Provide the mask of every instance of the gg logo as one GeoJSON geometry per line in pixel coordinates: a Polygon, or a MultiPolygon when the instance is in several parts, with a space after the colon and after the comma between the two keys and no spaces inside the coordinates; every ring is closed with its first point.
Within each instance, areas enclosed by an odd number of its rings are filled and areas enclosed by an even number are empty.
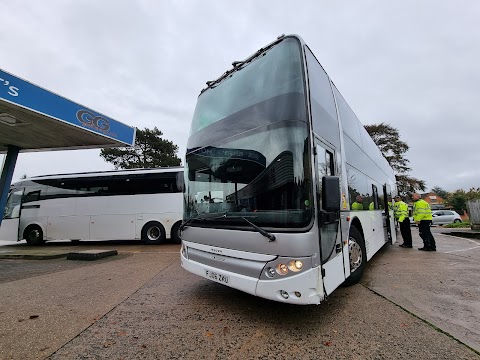
{"type": "Polygon", "coordinates": [[[91,112],[87,110],[79,110],[76,114],[77,119],[82,123],[87,126],[92,127],[99,130],[108,131],[110,128],[109,121],[101,116],[97,116],[91,112]]]}

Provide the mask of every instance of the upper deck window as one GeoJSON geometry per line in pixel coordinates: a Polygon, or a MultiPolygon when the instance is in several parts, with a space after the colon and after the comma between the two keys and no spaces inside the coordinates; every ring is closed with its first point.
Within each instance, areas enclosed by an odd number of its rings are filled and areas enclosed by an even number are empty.
{"type": "Polygon", "coordinates": [[[240,111],[260,102],[286,94],[304,94],[304,85],[300,44],[296,39],[288,38],[259,56],[250,63],[246,64],[239,70],[231,75],[226,79],[200,95],[197,103],[192,122],[190,135],[200,131],[210,125],[230,115],[240,111]]]}

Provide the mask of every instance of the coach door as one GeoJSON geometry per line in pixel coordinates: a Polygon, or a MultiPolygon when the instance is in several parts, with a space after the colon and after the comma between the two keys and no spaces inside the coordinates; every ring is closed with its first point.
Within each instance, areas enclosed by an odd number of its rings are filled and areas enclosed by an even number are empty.
{"type": "Polygon", "coordinates": [[[0,228],[0,240],[13,241],[17,241],[18,239],[19,225],[23,193],[24,189],[20,189],[22,190],[11,191],[8,197],[4,212],[4,216],[0,228]]]}
{"type": "Polygon", "coordinates": [[[316,141],[317,201],[318,210],[317,208],[319,230],[321,258],[324,288],[327,295],[337,288],[345,279],[341,235],[339,224],[339,214],[330,214],[322,219],[322,212],[324,213],[322,205],[322,178],[325,176],[337,176],[335,164],[335,151],[319,141],[316,141]]]}
{"type": "Polygon", "coordinates": [[[383,206],[385,210],[383,214],[383,219],[386,237],[385,242],[390,242],[391,244],[395,243],[396,239],[392,234],[392,230],[394,227],[393,207],[391,199],[391,187],[386,183],[383,187],[383,196],[384,202],[383,206]]]}

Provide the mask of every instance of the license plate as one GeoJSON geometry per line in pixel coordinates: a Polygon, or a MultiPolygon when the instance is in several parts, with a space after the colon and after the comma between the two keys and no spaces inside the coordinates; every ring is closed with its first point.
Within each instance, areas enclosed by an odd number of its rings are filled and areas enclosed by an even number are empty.
{"type": "Polygon", "coordinates": [[[205,270],[205,276],[206,278],[220,283],[227,284],[229,283],[229,277],[225,275],[209,270],[205,270]]]}

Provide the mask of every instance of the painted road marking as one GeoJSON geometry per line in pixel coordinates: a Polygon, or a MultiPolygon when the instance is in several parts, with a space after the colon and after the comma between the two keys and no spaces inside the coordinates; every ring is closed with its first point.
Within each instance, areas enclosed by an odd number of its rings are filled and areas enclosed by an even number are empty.
{"type": "Polygon", "coordinates": [[[469,242],[476,245],[476,246],[469,248],[455,250],[447,251],[442,251],[442,253],[447,253],[445,254],[451,253],[467,251],[476,249],[480,248],[480,246],[479,242],[468,238],[461,237],[445,234],[440,234],[442,233],[438,234],[434,234],[437,235],[444,236],[461,240],[469,242]]]}
{"type": "Polygon", "coordinates": [[[480,249],[480,246],[477,245],[477,246],[465,249],[462,249],[450,251],[444,252],[445,253],[451,253],[465,251],[476,249],[480,249]]]}

